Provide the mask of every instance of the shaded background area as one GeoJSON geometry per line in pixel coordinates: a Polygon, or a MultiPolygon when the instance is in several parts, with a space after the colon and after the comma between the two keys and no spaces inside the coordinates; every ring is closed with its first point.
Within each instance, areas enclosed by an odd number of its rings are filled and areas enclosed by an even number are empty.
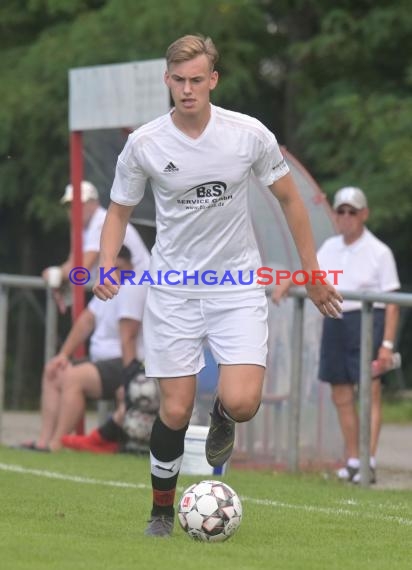
{"type": "MultiPolygon", "coordinates": [[[[189,32],[211,34],[221,53],[219,87],[213,94],[214,103],[256,116],[305,164],[329,197],[342,185],[353,184],[364,188],[371,206],[370,228],[394,250],[404,291],[412,291],[412,191],[412,137],[412,13],[409,0],[390,1],[348,0],[332,3],[321,0],[209,0],[177,0],[169,5],[160,0],[137,0],[121,2],[117,0],[46,0],[30,2],[23,0],[3,0],[0,7],[0,102],[0,272],[37,276],[45,266],[62,261],[69,245],[69,227],[58,202],[69,176],[68,95],[67,75],[70,68],[163,57],[166,46],[177,37],[189,32]]],[[[7,407],[37,407],[42,360],[43,293],[26,294],[12,291],[7,366],[7,407]]],[[[404,385],[412,387],[412,311],[403,309],[399,342],[404,364],[404,385]]],[[[106,200],[113,172],[112,165],[90,155],[88,172],[106,200]]],[[[150,226],[138,226],[147,243],[152,244],[155,234],[150,226]]],[[[62,318],[59,331],[62,338],[69,323],[62,318]]],[[[269,256],[264,235],[260,237],[265,256],[269,256]]]]}
{"type": "MultiPolygon", "coordinates": [[[[256,462],[285,464],[287,449],[287,422],[291,367],[291,360],[298,356],[291,353],[292,300],[286,300],[276,307],[269,299],[269,353],[262,407],[254,420],[237,430],[236,452],[239,458],[254,456],[256,462]]],[[[303,354],[302,412],[301,427],[302,431],[301,456],[304,462],[336,462],[341,456],[340,440],[334,410],[325,388],[317,379],[321,316],[311,303],[306,303],[305,326],[303,354]]],[[[264,265],[275,269],[297,270],[300,264],[293,241],[277,199],[251,175],[249,196],[252,223],[264,265]]],[[[85,132],[84,140],[85,177],[98,186],[102,204],[108,206],[112,175],[118,154],[124,145],[128,132],[124,130],[100,131],[85,132]]],[[[43,334],[38,334],[32,341],[27,333],[30,328],[26,320],[16,332],[24,341],[23,347],[28,355],[31,347],[34,366],[29,369],[14,366],[14,372],[7,375],[7,403],[10,408],[36,407],[40,394],[40,378],[43,350],[42,344],[43,334]],[[35,368],[40,370],[35,382],[27,385],[28,374],[32,379],[35,368]],[[16,383],[16,373],[21,375],[21,384],[16,383]]],[[[283,149],[287,161],[309,213],[317,246],[335,232],[328,202],[311,176],[289,152],[283,149]]],[[[208,425],[208,414],[217,378],[217,369],[209,353],[208,367],[200,376],[195,421],[208,425]]],[[[155,210],[152,192],[148,186],[143,200],[134,211],[133,218],[148,247],[152,247],[155,237],[155,210]]],[[[26,319],[41,321],[43,315],[42,292],[35,298],[27,291],[25,297],[35,315],[26,312],[26,319]]],[[[64,316],[59,323],[60,342],[70,325],[69,316],[64,316]]],[[[9,345],[9,360],[22,363],[15,346],[9,345]]],[[[19,298],[17,292],[12,302],[17,304],[19,298]]]]}

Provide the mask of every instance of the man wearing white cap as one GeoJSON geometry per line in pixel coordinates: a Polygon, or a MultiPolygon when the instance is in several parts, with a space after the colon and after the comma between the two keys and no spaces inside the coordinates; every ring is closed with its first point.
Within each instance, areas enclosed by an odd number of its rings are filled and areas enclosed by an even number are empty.
{"type": "MultiPolygon", "coordinates": [[[[142,370],[142,363],[144,359],[143,336],[143,315],[148,285],[134,286],[126,281],[120,293],[112,303],[106,304],[94,297],[83,310],[73,325],[57,354],[45,364],[42,377],[40,433],[35,440],[23,443],[18,447],[37,451],[58,451],[62,446],[62,437],[73,429],[84,415],[87,400],[106,400],[119,399],[117,417],[125,413],[122,395],[120,389],[125,382],[142,370]],[[89,353],[87,359],[76,360],[74,356],[76,348],[89,338],[89,353]]],[[[125,246],[121,246],[115,265],[122,271],[129,271],[133,269],[130,250],[125,246]]],[[[100,452],[115,451],[119,447],[111,441],[103,441],[98,433],[94,433],[94,444],[100,452]]],[[[118,425],[112,423],[105,429],[122,433],[118,425]]]]}
{"type": "MultiPolygon", "coordinates": [[[[90,271],[90,282],[95,281],[100,245],[100,237],[107,210],[101,206],[97,189],[91,182],[84,180],[81,184],[81,193],[83,224],[82,246],[83,250],[82,266],[90,271]]],[[[55,290],[55,298],[61,312],[65,312],[66,308],[61,286],[68,282],[70,271],[74,266],[72,252],[70,252],[68,259],[58,267],[48,267],[42,272],[42,276],[55,290]]],[[[148,251],[136,229],[129,223],[126,229],[124,243],[132,253],[132,263],[136,272],[140,273],[149,268],[150,256],[148,251]]],[[[63,205],[71,206],[73,198],[73,188],[70,184],[65,187],[65,192],[60,201],[63,205]]]]}
{"type": "MultiPolygon", "coordinates": [[[[394,257],[389,247],[372,234],[365,226],[369,213],[366,195],[357,187],[344,187],[335,194],[333,205],[339,235],[327,239],[318,252],[319,266],[324,270],[343,270],[339,277],[339,289],[349,291],[378,291],[387,292],[397,290],[400,286],[394,257]]],[[[344,300],[342,306],[342,319],[324,318],[321,348],[319,378],[331,385],[332,399],[336,407],[339,421],[345,444],[346,466],[337,472],[339,478],[355,483],[359,482],[359,420],[355,402],[355,386],[359,382],[360,370],[360,313],[361,305],[359,301],[344,300]]],[[[393,350],[399,314],[398,305],[374,303],[373,359],[378,359],[382,365],[388,369],[393,356],[393,350]]],[[[376,453],[381,422],[381,385],[380,378],[374,378],[372,384],[371,446],[370,482],[376,482],[376,453]]]]}

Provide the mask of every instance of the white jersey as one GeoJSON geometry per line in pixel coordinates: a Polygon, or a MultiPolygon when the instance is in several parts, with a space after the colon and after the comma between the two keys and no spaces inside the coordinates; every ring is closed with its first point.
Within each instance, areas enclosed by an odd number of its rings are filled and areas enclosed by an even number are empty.
{"type": "MultiPolygon", "coordinates": [[[[390,248],[365,228],[360,238],[351,244],[346,245],[341,235],[331,237],[324,242],[318,252],[318,259],[320,268],[325,271],[332,270],[338,270],[344,272],[337,275],[337,289],[344,291],[387,292],[399,289],[400,285],[395,260],[390,248]]],[[[342,304],[342,311],[356,310],[361,308],[361,301],[344,300],[342,304]]],[[[374,307],[384,307],[383,304],[375,303],[374,307]]]]}
{"type": "MultiPolygon", "coordinates": [[[[132,256],[132,262],[135,272],[139,274],[150,268],[150,255],[142,239],[136,229],[131,224],[127,224],[124,243],[130,251],[132,256]]],[[[107,210],[99,206],[91,217],[88,225],[83,231],[83,252],[93,251],[92,252],[100,251],[100,241],[101,233],[107,210]]],[[[97,264],[91,271],[91,282],[96,278],[97,264]]]]}
{"type": "Polygon", "coordinates": [[[262,265],[250,217],[248,203],[249,178],[252,171],[266,187],[289,172],[274,135],[257,119],[211,105],[211,118],[203,133],[196,139],[190,138],[175,126],[169,113],[141,127],[132,133],[118,159],[116,173],[111,192],[111,199],[117,203],[130,206],[138,204],[143,196],[147,180],[150,181],[155,200],[157,236],[152,253],[150,276],[160,286],[167,286],[170,292],[191,297],[215,296],[224,293],[231,294],[260,287],[254,281],[248,285],[234,285],[228,278],[224,285],[208,285],[215,275],[221,280],[228,272],[237,277],[239,271],[243,272],[244,281],[248,282],[250,274],[262,265]],[[170,278],[176,285],[168,285],[164,278],[168,271],[170,278]]]}
{"type": "Polygon", "coordinates": [[[142,324],[143,318],[143,314],[147,291],[147,286],[143,286],[139,287],[131,285],[122,285],[118,294],[110,301],[101,301],[97,297],[93,297],[89,303],[87,308],[92,312],[95,318],[95,327],[90,339],[90,345],[89,349],[90,359],[94,362],[98,360],[105,360],[122,357],[122,351],[119,327],[119,321],[124,318],[135,320],[140,322],[136,348],[136,356],[140,361],[144,361],[143,336],[142,324]]]}

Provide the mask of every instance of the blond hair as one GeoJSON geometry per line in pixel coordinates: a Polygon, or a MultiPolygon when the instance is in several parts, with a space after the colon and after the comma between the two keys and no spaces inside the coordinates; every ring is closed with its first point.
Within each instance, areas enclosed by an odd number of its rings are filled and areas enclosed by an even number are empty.
{"type": "Polygon", "coordinates": [[[168,48],[166,52],[167,67],[169,68],[170,64],[175,63],[180,63],[191,60],[200,55],[206,55],[209,59],[211,71],[213,69],[219,57],[218,51],[210,37],[206,37],[199,35],[185,35],[172,43],[168,48]]]}

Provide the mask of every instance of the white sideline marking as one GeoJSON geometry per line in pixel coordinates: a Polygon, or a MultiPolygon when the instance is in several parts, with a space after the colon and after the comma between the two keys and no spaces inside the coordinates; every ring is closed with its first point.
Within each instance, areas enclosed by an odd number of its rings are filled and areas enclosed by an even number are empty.
{"type": "MultiPolygon", "coordinates": [[[[309,505],[305,505],[291,504],[278,501],[241,496],[241,501],[281,509],[298,510],[310,513],[316,513],[330,515],[340,515],[358,518],[364,518],[386,522],[396,523],[405,526],[412,526],[412,519],[389,515],[374,514],[361,511],[357,511],[340,508],[324,507],[309,505]]],[[[0,470],[23,474],[31,475],[83,484],[99,485],[112,487],[137,489],[146,490],[151,490],[151,486],[141,483],[130,483],[119,481],[108,481],[97,479],[71,475],[50,471],[27,468],[17,465],[0,463],[0,470]]],[[[181,492],[184,487],[177,487],[181,492]]],[[[363,505],[359,504],[360,508],[363,505]]]]}
{"type": "Polygon", "coordinates": [[[364,518],[388,522],[394,522],[406,526],[412,526],[412,519],[390,515],[385,515],[369,513],[362,511],[361,512],[357,511],[340,508],[324,507],[309,505],[297,505],[263,499],[258,499],[246,497],[241,497],[242,501],[249,501],[257,504],[287,509],[301,510],[306,512],[310,512],[331,515],[343,515],[358,518],[364,518]]]}
{"type": "Polygon", "coordinates": [[[43,470],[26,468],[18,465],[12,465],[0,463],[0,470],[13,472],[17,473],[33,475],[47,478],[56,479],[78,483],[86,484],[99,485],[114,487],[140,489],[149,489],[150,487],[144,484],[137,484],[118,481],[107,481],[90,478],[87,478],[79,476],[73,476],[65,474],[43,470]]]}

